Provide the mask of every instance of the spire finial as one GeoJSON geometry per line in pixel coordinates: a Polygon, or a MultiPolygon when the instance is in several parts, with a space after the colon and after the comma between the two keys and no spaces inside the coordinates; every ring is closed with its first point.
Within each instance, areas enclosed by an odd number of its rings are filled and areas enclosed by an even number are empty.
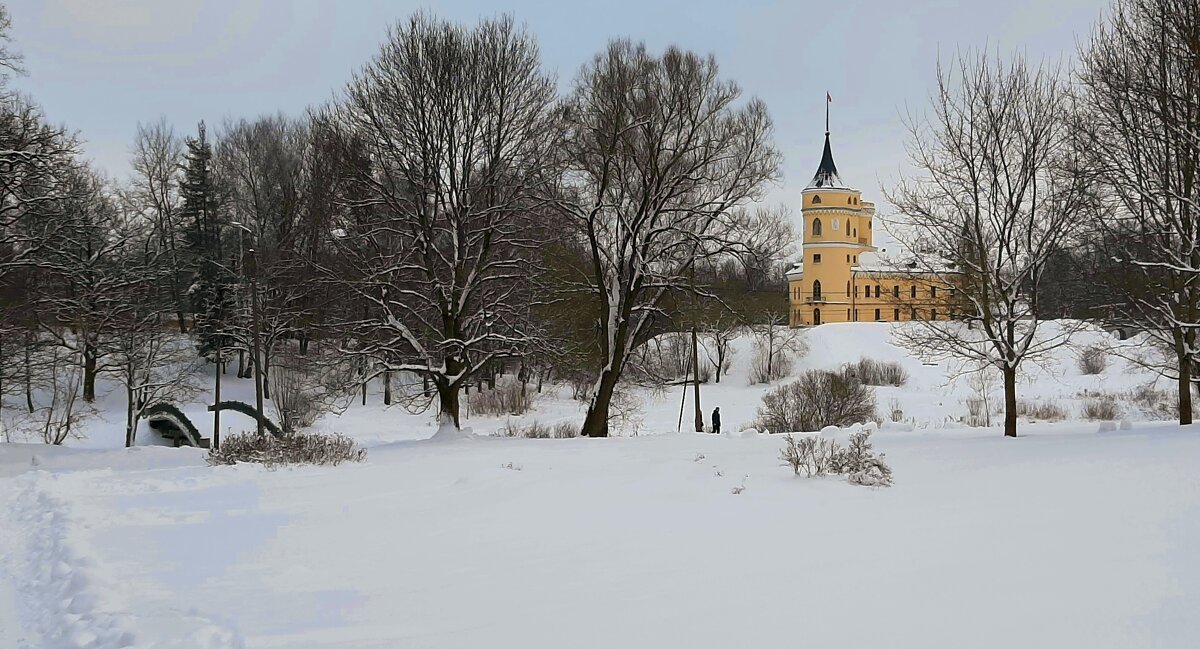
{"type": "Polygon", "coordinates": [[[830,132],[829,119],[830,104],[832,100],[829,92],[827,91],[826,116],[826,135],[828,136],[830,132]]]}

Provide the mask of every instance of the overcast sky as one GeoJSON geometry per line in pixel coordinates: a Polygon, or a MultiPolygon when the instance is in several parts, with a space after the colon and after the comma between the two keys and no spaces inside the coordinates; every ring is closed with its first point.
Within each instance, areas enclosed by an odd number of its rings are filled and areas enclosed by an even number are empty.
{"type": "Polygon", "coordinates": [[[80,132],[87,152],[108,174],[122,179],[129,174],[129,150],[137,124],[164,116],[182,132],[193,132],[199,119],[215,125],[227,117],[248,117],[280,111],[294,115],[333,96],[356,70],[375,54],[389,25],[421,8],[462,23],[509,11],[539,38],[544,63],[566,88],[580,66],[615,36],[645,40],[653,50],[672,44],[715,55],[725,75],[767,103],[776,124],[776,140],[785,157],[783,180],[770,197],[798,209],[799,193],[814,173],[821,153],[826,90],[832,95],[833,151],[843,179],[881,203],[880,189],[894,180],[904,160],[904,112],[925,106],[938,59],[963,48],[986,47],[1069,63],[1078,38],[1086,35],[1107,5],[1107,0],[1016,0],[712,1],[604,0],[576,4],[565,0],[481,0],[424,3],[392,0],[9,0],[14,46],[25,54],[28,75],[15,84],[43,105],[50,119],[80,132]]]}

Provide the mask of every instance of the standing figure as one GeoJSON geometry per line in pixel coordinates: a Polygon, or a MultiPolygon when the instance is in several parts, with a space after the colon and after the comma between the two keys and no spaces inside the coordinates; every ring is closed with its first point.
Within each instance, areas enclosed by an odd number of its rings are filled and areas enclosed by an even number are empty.
{"type": "Polygon", "coordinates": [[[715,434],[720,434],[721,430],[721,425],[720,408],[716,407],[712,414],[712,432],[715,434]]]}

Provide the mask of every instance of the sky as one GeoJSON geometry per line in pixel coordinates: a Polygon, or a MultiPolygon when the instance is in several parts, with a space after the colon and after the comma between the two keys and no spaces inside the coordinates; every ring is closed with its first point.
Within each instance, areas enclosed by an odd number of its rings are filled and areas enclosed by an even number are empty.
{"type": "Polygon", "coordinates": [[[712,1],[609,0],[581,4],[560,0],[473,0],[425,3],[396,0],[10,0],[13,47],[24,54],[27,74],[13,83],[43,106],[49,119],[79,132],[87,155],[114,179],[129,177],[129,150],[138,124],[165,118],[180,132],[192,133],[200,119],[218,127],[222,120],[282,112],[293,116],[335,97],[352,75],[376,54],[389,26],[421,9],[462,24],[508,12],[537,35],[545,68],[555,74],[565,93],[580,67],[616,36],[642,40],[655,51],[673,45],[715,55],[724,76],[766,102],[776,125],[776,142],[784,157],[781,181],[770,189],[768,201],[788,204],[798,215],[800,193],[816,171],[823,141],[826,92],[830,95],[832,146],[842,179],[887,209],[882,193],[905,169],[905,115],[925,109],[939,59],[979,47],[1067,64],[1110,0],[948,0],[712,1]]]}

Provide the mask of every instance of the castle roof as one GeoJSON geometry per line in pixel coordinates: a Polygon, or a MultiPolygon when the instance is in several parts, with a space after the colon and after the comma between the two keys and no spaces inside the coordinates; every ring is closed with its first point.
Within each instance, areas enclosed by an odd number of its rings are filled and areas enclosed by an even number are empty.
{"type": "Polygon", "coordinates": [[[825,135],[824,149],[820,163],[816,173],[806,189],[823,188],[848,188],[840,178],[832,155],[828,130],[825,135]]]}

